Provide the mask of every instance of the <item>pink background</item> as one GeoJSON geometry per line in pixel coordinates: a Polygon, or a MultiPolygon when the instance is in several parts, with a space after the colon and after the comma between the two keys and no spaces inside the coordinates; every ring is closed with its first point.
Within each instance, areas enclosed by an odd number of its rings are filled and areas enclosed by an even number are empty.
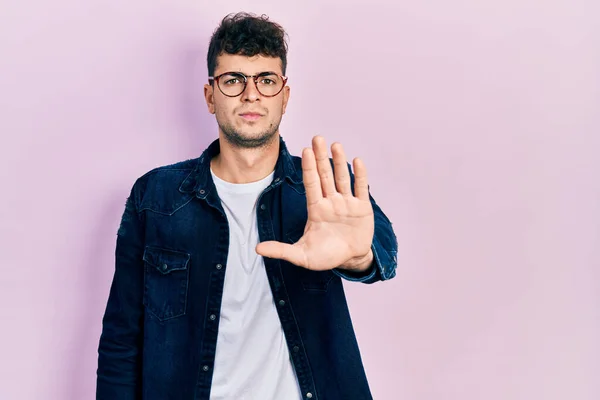
{"type": "Polygon", "coordinates": [[[201,97],[206,74],[205,58],[209,36],[225,13],[242,10],[266,13],[286,27],[290,36],[289,72],[292,97],[281,132],[296,155],[315,133],[343,143],[351,157],[362,156],[369,170],[372,192],[393,222],[399,239],[398,276],[386,284],[346,286],[355,325],[375,400],[600,399],[600,43],[598,0],[417,1],[311,1],[285,5],[280,1],[237,1],[60,0],[2,2],[0,9],[0,148],[1,172],[0,239],[2,266],[0,277],[0,399],[90,399],[94,397],[97,346],[113,265],[116,231],[126,197],[134,179],[155,166],[197,156],[216,135],[216,126],[201,97]]]}

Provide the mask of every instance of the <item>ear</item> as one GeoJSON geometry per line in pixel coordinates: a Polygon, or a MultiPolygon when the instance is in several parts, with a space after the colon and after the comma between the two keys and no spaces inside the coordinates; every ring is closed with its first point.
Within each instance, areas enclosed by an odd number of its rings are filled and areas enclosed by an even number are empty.
{"type": "Polygon", "coordinates": [[[213,85],[208,84],[204,84],[204,94],[206,103],[208,108],[208,112],[212,114],[215,114],[214,96],[214,89],[213,85]]]}
{"type": "Polygon", "coordinates": [[[282,114],[285,114],[286,109],[288,102],[290,94],[290,87],[286,85],[283,90],[283,99],[282,114]]]}

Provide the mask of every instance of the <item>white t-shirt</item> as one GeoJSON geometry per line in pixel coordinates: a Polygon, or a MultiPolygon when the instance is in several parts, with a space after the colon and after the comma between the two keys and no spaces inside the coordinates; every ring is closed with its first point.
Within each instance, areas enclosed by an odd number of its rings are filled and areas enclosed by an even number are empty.
{"type": "Polygon", "coordinates": [[[256,253],[255,248],[258,243],[257,212],[257,202],[260,194],[272,181],[274,172],[260,181],[244,184],[234,184],[221,180],[210,170],[229,224],[230,240],[224,285],[210,400],[286,400],[303,399],[300,390],[266,274],[263,257],[256,253]]]}

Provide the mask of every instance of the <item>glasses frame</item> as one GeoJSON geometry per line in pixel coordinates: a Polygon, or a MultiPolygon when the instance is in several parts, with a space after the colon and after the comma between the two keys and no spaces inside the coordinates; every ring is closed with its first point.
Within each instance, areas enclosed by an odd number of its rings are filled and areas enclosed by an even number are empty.
{"type": "Polygon", "coordinates": [[[281,92],[286,85],[288,80],[288,77],[269,71],[263,72],[253,75],[245,75],[244,73],[231,71],[220,74],[221,75],[216,76],[208,76],[209,83],[216,82],[217,86],[222,94],[228,97],[237,97],[243,94],[247,87],[248,78],[252,78],[255,84],[256,89],[262,96],[267,97],[274,97],[281,93],[281,92]],[[244,85],[243,90],[239,94],[235,95],[229,95],[223,92],[220,86],[219,79],[225,75],[235,75],[243,77],[244,85]],[[271,95],[266,95],[262,93],[258,87],[258,78],[269,75],[275,75],[282,79],[283,84],[279,91],[275,94],[271,95]]]}

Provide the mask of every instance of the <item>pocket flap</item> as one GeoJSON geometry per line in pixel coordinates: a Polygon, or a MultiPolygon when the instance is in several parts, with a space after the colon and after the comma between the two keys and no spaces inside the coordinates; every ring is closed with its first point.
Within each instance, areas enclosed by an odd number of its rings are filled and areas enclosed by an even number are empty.
{"type": "Polygon", "coordinates": [[[190,258],[190,254],[182,252],[149,246],[146,246],[143,256],[143,260],[150,265],[158,269],[158,271],[164,274],[167,274],[172,271],[177,270],[183,270],[187,269],[188,263],[190,258]]]}
{"type": "Polygon", "coordinates": [[[304,235],[304,231],[305,227],[301,227],[299,228],[292,229],[292,230],[285,234],[285,241],[290,244],[294,244],[295,243],[304,235]]]}

